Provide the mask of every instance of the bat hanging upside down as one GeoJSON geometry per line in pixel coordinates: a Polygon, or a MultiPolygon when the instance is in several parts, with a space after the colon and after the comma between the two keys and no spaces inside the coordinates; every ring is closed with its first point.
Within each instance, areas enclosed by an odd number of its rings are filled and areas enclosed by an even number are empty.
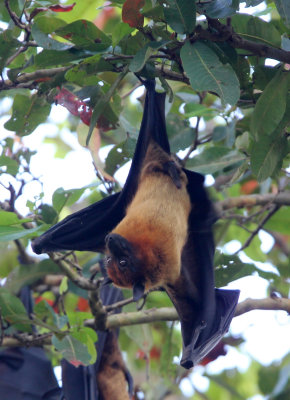
{"type": "Polygon", "coordinates": [[[133,288],[134,299],[138,300],[144,294],[144,290],[171,285],[175,285],[180,276],[182,250],[186,242],[188,230],[187,223],[191,208],[190,198],[187,189],[188,180],[177,159],[164,151],[157,143],[151,142],[148,148],[143,164],[136,194],[132,201],[127,208],[125,217],[106,238],[107,256],[107,273],[116,286],[128,288],[133,288]]]}
{"type": "Polygon", "coordinates": [[[215,249],[213,237],[212,226],[217,217],[212,204],[203,185],[204,177],[198,173],[182,168],[179,163],[170,153],[170,147],[166,131],[165,114],[165,93],[156,93],[154,81],[150,80],[143,82],[147,89],[142,123],[130,171],[122,191],[111,195],[67,217],[34,240],[32,247],[37,254],[50,251],[63,250],[95,251],[107,253],[107,273],[116,286],[133,288],[133,296],[136,300],[143,296],[145,290],[161,287],[167,292],[175,307],[180,318],[183,343],[182,367],[189,368],[198,363],[218,342],[228,330],[240,293],[235,290],[215,289],[213,259],[215,249]]]}

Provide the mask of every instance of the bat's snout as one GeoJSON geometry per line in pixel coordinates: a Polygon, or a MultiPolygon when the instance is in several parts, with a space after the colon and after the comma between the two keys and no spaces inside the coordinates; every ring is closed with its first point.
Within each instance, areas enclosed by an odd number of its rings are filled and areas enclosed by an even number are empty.
{"type": "Polygon", "coordinates": [[[127,251],[131,248],[130,244],[125,238],[118,234],[111,233],[106,236],[105,240],[107,248],[108,248],[111,253],[117,256],[122,254],[127,251]]]}

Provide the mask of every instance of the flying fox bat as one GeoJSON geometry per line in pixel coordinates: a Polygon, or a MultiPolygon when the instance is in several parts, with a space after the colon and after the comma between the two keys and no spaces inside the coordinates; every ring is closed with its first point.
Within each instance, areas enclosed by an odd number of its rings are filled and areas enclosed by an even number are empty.
{"type": "Polygon", "coordinates": [[[165,93],[156,93],[154,81],[144,81],[147,90],[141,127],[130,171],[123,190],[67,217],[34,240],[32,247],[36,253],[60,250],[75,250],[98,251],[107,253],[107,265],[108,275],[115,284],[122,287],[132,287],[135,300],[141,297],[146,289],[159,286],[166,290],[180,317],[183,342],[183,352],[181,364],[184,368],[190,368],[201,360],[217,343],[228,330],[239,296],[239,290],[214,289],[213,259],[214,249],[212,225],[217,218],[212,204],[203,185],[204,177],[198,173],[182,168],[170,153],[165,121],[165,93]]]}

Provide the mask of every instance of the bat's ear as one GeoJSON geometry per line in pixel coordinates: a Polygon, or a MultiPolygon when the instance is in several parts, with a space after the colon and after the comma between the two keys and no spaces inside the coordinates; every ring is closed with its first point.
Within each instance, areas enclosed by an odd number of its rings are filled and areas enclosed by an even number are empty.
{"type": "Polygon", "coordinates": [[[135,283],[133,287],[133,300],[136,301],[137,301],[143,297],[144,295],[145,288],[143,284],[141,283],[135,283]]]}

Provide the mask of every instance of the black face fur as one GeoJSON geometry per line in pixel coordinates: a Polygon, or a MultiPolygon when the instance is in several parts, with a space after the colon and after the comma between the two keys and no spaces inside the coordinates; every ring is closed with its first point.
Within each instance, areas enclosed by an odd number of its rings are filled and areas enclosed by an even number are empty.
{"type": "Polygon", "coordinates": [[[140,262],[136,256],[134,249],[127,239],[117,234],[109,234],[106,238],[107,257],[106,264],[107,271],[108,275],[117,286],[126,287],[133,287],[136,282],[140,282],[143,280],[141,275],[140,262]]]}

